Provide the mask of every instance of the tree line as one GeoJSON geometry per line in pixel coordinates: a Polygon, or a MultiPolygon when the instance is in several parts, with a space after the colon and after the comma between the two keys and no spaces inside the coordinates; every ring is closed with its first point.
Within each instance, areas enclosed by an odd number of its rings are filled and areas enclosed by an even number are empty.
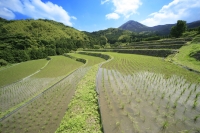
{"type": "Polygon", "coordinates": [[[2,59],[1,62],[6,62],[4,61],[11,63],[23,62],[25,61],[38,59],[47,58],[48,56],[61,55],[69,52],[72,50],[76,51],[78,47],[79,48],[85,48],[85,47],[89,48],[93,48],[93,43],[86,41],[79,40],[75,40],[63,38],[54,42],[52,42],[50,43],[45,40],[41,40],[38,42],[34,42],[38,45],[30,45],[31,40],[27,39],[24,37],[18,36],[18,38],[13,39],[13,37],[12,36],[10,40],[9,38],[5,39],[8,41],[4,41],[4,43],[0,45],[0,59],[2,59]],[[9,42],[9,46],[8,44],[9,42]]]}

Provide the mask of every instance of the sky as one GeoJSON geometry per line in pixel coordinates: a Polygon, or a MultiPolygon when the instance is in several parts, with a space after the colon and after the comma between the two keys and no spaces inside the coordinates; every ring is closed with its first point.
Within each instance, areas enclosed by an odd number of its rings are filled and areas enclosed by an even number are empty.
{"type": "Polygon", "coordinates": [[[200,0],[0,0],[0,17],[8,20],[31,19],[48,19],[60,22],[64,24],[75,28],[82,31],[86,31],[90,32],[107,29],[108,28],[117,28],[129,20],[133,20],[141,23],[147,26],[151,27],[157,25],[169,24],[173,24],[177,22],[177,20],[184,20],[190,22],[200,20],[200,0]]]}

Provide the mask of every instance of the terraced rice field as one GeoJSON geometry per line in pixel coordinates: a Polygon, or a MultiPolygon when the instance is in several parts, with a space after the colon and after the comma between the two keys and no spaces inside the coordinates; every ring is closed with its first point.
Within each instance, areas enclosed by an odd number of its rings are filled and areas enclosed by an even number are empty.
{"type": "MultiPolygon", "coordinates": [[[[153,133],[188,132],[193,133],[200,132],[200,78],[199,74],[191,72],[181,67],[166,61],[162,58],[139,55],[105,52],[104,54],[108,55],[112,58],[106,62],[102,58],[80,54],[71,53],[70,56],[86,59],[87,63],[83,66],[83,64],[69,58],[62,56],[63,60],[58,57],[52,57],[52,59],[46,67],[38,73],[27,78],[25,81],[29,79],[31,84],[30,85],[29,94],[25,97],[31,97],[30,95],[37,95],[34,99],[11,115],[1,121],[0,132],[6,133],[15,132],[28,132],[32,133],[39,132],[85,132],[128,133],[153,133]],[[35,89],[39,89],[37,94],[32,91],[35,89]],[[68,74],[79,67],[74,73],[68,74]],[[43,85],[44,91],[39,88],[43,85]],[[41,79],[35,81],[30,79],[41,79]],[[56,68],[56,64],[60,64],[56,68]],[[64,60],[68,62],[63,63],[64,60]],[[57,61],[61,63],[54,63],[57,61]]],[[[23,84],[18,84],[14,92],[23,88],[23,84]]],[[[11,95],[8,90],[7,95],[11,95]]],[[[24,102],[19,100],[19,104],[24,102]]],[[[24,89],[25,92],[29,89],[24,89]]]]}
{"type": "MultiPolygon", "coordinates": [[[[89,60],[87,64],[81,67],[82,63],[76,61],[69,58],[62,56],[58,57],[52,57],[51,64],[49,62],[49,67],[47,66],[45,70],[38,73],[29,78],[39,79],[37,81],[31,80],[29,86],[30,90],[34,89],[32,88],[38,89],[37,95],[24,106],[6,118],[1,120],[0,132],[8,132],[6,133],[15,132],[33,132],[31,133],[40,132],[54,132],[59,126],[60,122],[64,115],[68,107],[68,105],[76,89],[78,83],[91,67],[90,66],[105,60],[97,57],[89,57],[85,59],[89,60]],[[76,71],[69,75],[69,73],[76,69],[76,68],[80,67],[76,71]],[[42,83],[48,81],[49,82],[43,85],[42,83]],[[42,87],[47,88],[42,90],[41,91],[42,87]]],[[[34,95],[35,94],[27,89],[25,89],[21,92],[28,92],[26,93],[22,93],[23,98],[27,98],[31,97],[28,94],[34,95]]],[[[25,88],[22,83],[21,86],[19,85],[14,92],[21,89],[25,88]]],[[[19,99],[22,97],[19,95],[14,96],[19,99]]],[[[20,105],[24,101],[19,101],[20,105]]],[[[1,95],[5,97],[5,94],[1,95]]],[[[2,101],[1,104],[5,104],[2,101]]]]}
{"type": "Polygon", "coordinates": [[[180,38],[178,39],[164,39],[156,41],[148,41],[134,42],[125,44],[121,46],[108,48],[104,49],[87,49],[84,51],[99,52],[115,52],[122,53],[135,54],[144,55],[160,57],[166,57],[169,55],[177,53],[178,49],[186,45],[188,41],[191,41],[191,38],[180,38]]]}
{"type": "Polygon", "coordinates": [[[199,132],[200,118],[200,108],[199,104],[200,98],[200,92],[199,75],[188,71],[182,68],[164,61],[159,58],[136,55],[109,53],[105,53],[114,57],[115,59],[105,64],[99,70],[98,75],[98,87],[100,91],[100,103],[103,126],[105,132],[124,132],[128,133],[139,132],[145,133],[146,132],[158,133],[163,132],[199,132]]]}
{"type": "Polygon", "coordinates": [[[29,76],[20,81],[6,86],[1,88],[0,91],[0,101],[1,101],[0,105],[1,116],[5,115],[8,111],[10,111],[19,106],[24,102],[26,102],[32,98],[36,96],[63,78],[71,72],[82,65],[84,65],[83,64],[70,59],[63,56],[59,56],[55,57],[52,57],[51,62],[40,71],[29,76]]]}

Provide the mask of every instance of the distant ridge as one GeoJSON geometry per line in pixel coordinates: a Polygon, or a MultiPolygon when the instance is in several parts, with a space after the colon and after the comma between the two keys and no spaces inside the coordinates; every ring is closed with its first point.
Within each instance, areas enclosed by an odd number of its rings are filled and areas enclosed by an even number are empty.
{"type": "MultiPolygon", "coordinates": [[[[162,35],[166,35],[170,33],[170,31],[171,27],[175,25],[176,24],[171,24],[159,25],[151,27],[149,27],[138,22],[133,20],[129,20],[129,21],[120,26],[119,29],[132,31],[135,32],[143,32],[145,31],[156,32],[162,35]]],[[[199,26],[200,26],[200,20],[196,21],[190,23],[187,23],[187,27],[190,28],[195,28],[199,26]]]]}

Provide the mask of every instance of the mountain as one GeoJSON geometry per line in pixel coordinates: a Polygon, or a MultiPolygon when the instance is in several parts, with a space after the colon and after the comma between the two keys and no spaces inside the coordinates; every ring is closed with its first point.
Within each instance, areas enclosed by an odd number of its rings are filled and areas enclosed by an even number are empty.
{"type": "Polygon", "coordinates": [[[195,21],[187,24],[187,27],[191,29],[194,28],[199,27],[200,25],[200,20],[196,21],[195,21]]]}
{"type": "MultiPolygon", "coordinates": [[[[143,32],[147,31],[156,32],[161,35],[168,35],[170,32],[172,26],[177,25],[175,24],[171,24],[159,25],[151,27],[146,26],[138,22],[131,20],[127,22],[120,26],[119,29],[125,30],[129,30],[135,32],[143,32]]],[[[190,23],[187,23],[187,28],[192,29],[190,28],[195,28],[200,26],[200,20],[196,21],[190,23]]]]}
{"type": "Polygon", "coordinates": [[[131,20],[127,22],[120,26],[119,29],[125,30],[129,30],[135,32],[149,31],[149,27],[146,26],[140,23],[133,20],[131,20]]]}

